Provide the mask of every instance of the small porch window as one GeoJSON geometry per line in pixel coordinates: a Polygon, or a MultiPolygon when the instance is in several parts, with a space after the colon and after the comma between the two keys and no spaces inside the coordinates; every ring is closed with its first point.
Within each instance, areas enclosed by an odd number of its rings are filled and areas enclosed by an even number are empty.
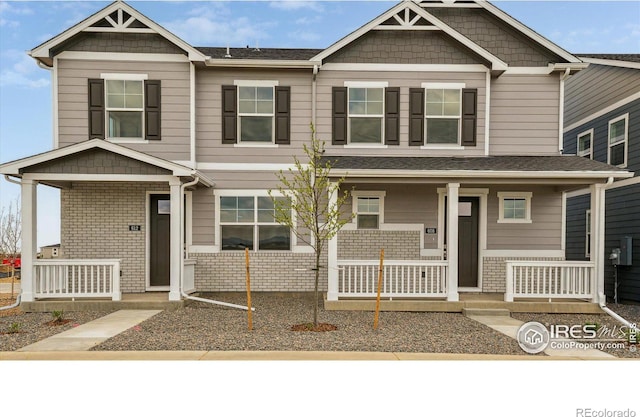
{"type": "Polygon", "coordinates": [[[381,224],[383,223],[383,209],[385,192],[359,192],[355,191],[352,193],[353,199],[353,211],[355,215],[354,219],[358,229],[379,229],[381,224]]]}
{"type": "Polygon", "coordinates": [[[577,150],[576,154],[589,159],[593,159],[592,147],[593,141],[593,129],[589,130],[578,135],[577,140],[577,150]]]}
{"type": "Polygon", "coordinates": [[[608,163],[620,167],[626,167],[627,163],[627,151],[628,129],[628,113],[624,115],[614,119],[609,122],[608,145],[608,163]]]}
{"type": "Polygon", "coordinates": [[[498,195],[500,207],[498,223],[531,223],[531,203],[532,193],[528,192],[499,192],[498,195]]]}

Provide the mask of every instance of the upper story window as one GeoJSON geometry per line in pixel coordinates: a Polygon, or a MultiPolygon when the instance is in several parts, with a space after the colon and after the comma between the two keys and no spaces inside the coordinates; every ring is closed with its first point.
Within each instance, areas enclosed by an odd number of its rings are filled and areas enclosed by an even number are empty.
{"type": "Polygon", "coordinates": [[[273,146],[290,143],[290,87],[279,86],[278,81],[253,80],[235,80],[234,85],[222,86],[222,142],[242,146],[273,146]]]}
{"type": "Polygon", "coordinates": [[[384,222],[384,203],[385,191],[353,191],[352,194],[353,213],[355,214],[354,220],[358,229],[379,229],[381,224],[384,222]]]}
{"type": "Polygon", "coordinates": [[[421,88],[411,88],[409,100],[409,145],[414,146],[452,146],[456,147],[463,146],[476,146],[477,98],[477,89],[467,89],[463,83],[423,83],[421,88]]]}
{"type": "Polygon", "coordinates": [[[628,123],[628,119],[629,113],[609,121],[608,146],[608,162],[609,164],[621,167],[626,167],[627,163],[628,123]]]}
{"type": "Polygon", "coordinates": [[[592,145],[593,143],[593,134],[594,130],[590,128],[590,130],[582,133],[577,136],[577,155],[591,159],[593,159],[592,145]]]}
{"type": "Polygon", "coordinates": [[[531,204],[532,192],[499,192],[498,195],[500,207],[499,208],[499,216],[498,223],[531,223],[531,204]]]}
{"type": "Polygon", "coordinates": [[[343,87],[332,87],[332,145],[372,146],[399,145],[399,105],[400,89],[396,87],[388,87],[388,82],[371,82],[345,81],[343,87]]]}
{"type": "MultiPolygon", "coordinates": [[[[218,200],[219,214],[219,235],[222,250],[243,250],[247,247],[251,250],[291,250],[291,236],[290,229],[275,222],[274,217],[274,205],[271,197],[262,193],[241,192],[236,195],[221,195],[218,200]]],[[[285,197],[276,197],[280,199],[285,199],[285,197]]]]}
{"type": "Polygon", "coordinates": [[[161,119],[160,115],[161,107],[161,84],[159,80],[148,80],[146,74],[101,74],[101,79],[88,79],[89,139],[98,138],[122,142],[150,140],[160,140],[161,134],[161,119]]]}

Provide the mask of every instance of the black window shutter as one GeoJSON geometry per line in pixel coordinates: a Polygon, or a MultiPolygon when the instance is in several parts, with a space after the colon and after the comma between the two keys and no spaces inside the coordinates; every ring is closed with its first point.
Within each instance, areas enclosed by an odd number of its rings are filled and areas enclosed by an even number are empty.
{"type": "Polygon", "coordinates": [[[347,120],[348,116],[347,111],[347,87],[332,87],[332,145],[347,145],[347,120]]]}
{"type": "Polygon", "coordinates": [[[275,142],[277,144],[290,144],[290,87],[281,87],[275,87],[275,142]]]}
{"type": "Polygon", "coordinates": [[[222,85],[222,144],[233,144],[237,143],[237,87],[233,85],[222,85]]]}
{"type": "Polygon", "coordinates": [[[477,131],[476,127],[477,115],[477,89],[462,89],[462,130],[461,146],[476,146],[476,141],[477,131]]]}
{"type": "Polygon", "coordinates": [[[161,140],[161,80],[147,80],[144,82],[145,104],[145,139],[150,140],[161,140]]]}
{"type": "Polygon", "coordinates": [[[89,139],[93,139],[97,138],[101,139],[105,139],[105,105],[104,80],[100,79],[88,79],[88,109],[89,139]]]}
{"type": "Polygon", "coordinates": [[[410,88],[410,92],[409,113],[410,117],[409,124],[409,146],[422,146],[424,143],[424,130],[425,116],[424,112],[425,98],[424,96],[425,92],[423,88],[410,88]]]}
{"type": "Polygon", "coordinates": [[[389,87],[385,89],[385,145],[399,145],[399,107],[400,87],[389,87]]]}

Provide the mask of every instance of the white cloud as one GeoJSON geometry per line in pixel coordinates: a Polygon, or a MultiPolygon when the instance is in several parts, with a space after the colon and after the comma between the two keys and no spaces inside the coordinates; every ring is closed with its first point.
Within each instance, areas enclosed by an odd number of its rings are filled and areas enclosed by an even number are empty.
{"type": "Polygon", "coordinates": [[[13,86],[17,86],[33,88],[40,88],[48,86],[50,83],[49,79],[41,78],[33,79],[29,78],[24,75],[14,71],[9,70],[0,72],[0,87],[13,86]]]}
{"type": "Polygon", "coordinates": [[[322,5],[315,1],[284,0],[270,2],[270,7],[288,11],[291,10],[309,9],[314,10],[319,12],[324,10],[322,5]]]}
{"type": "Polygon", "coordinates": [[[318,40],[321,39],[321,35],[317,33],[301,30],[300,31],[290,32],[288,35],[290,38],[300,40],[302,41],[313,42],[318,40]]]}
{"type": "Polygon", "coordinates": [[[317,16],[309,17],[304,16],[306,17],[299,18],[295,20],[295,24],[300,25],[309,25],[317,23],[321,20],[320,16],[315,15],[317,16]]]}
{"type": "Polygon", "coordinates": [[[33,88],[40,88],[48,86],[50,83],[49,77],[43,77],[43,70],[38,67],[34,60],[27,55],[22,51],[11,49],[2,52],[3,67],[7,66],[0,73],[0,86],[17,86],[33,88]]]}

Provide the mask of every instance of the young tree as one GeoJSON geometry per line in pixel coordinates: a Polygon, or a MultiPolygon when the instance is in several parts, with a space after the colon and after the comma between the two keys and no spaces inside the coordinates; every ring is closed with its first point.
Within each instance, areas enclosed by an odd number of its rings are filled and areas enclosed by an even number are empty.
{"type": "Polygon", "coordinates": [[[17,258],[20,251],[21,233],[22,233],[21,224],[21,218],[19,201],[17,198],[15,202],[10,202],[8,209],[7,211],[3,206],[0,210],[0,255],[9,259],[13,268],[15,259],[17,258]]]}
{"type": "Polygon", "coordinates": [[[353,216],[342,213],[341,209],[350,196],[350,192],[346,190],[341,194],[340,189],[345,177],[332,180],[329,176],[332,167],[330,161],[322,158],[324,153],[324,142],[317,139],[314,126],[311,124],[311,146],[303,145],[308,160],[306,164],[301,163],[298,158],[294,157],[294,168],[289,168],[287,175],[282,170],[276,175],[280,182],[276,189],[281,195],[289,198],[277,198],[273,190],[268,190],[274,204],[275,221],[280,224],[289,227],[297,237],[301,241],[312,247],[315,255],[315,268],[313,321],[314,327],[318,327],[318,293],[321,257],[328,243],[353,216]],[[335,194],[337,198],[334,204],[329,204],[329,195],[335,194]]]}

